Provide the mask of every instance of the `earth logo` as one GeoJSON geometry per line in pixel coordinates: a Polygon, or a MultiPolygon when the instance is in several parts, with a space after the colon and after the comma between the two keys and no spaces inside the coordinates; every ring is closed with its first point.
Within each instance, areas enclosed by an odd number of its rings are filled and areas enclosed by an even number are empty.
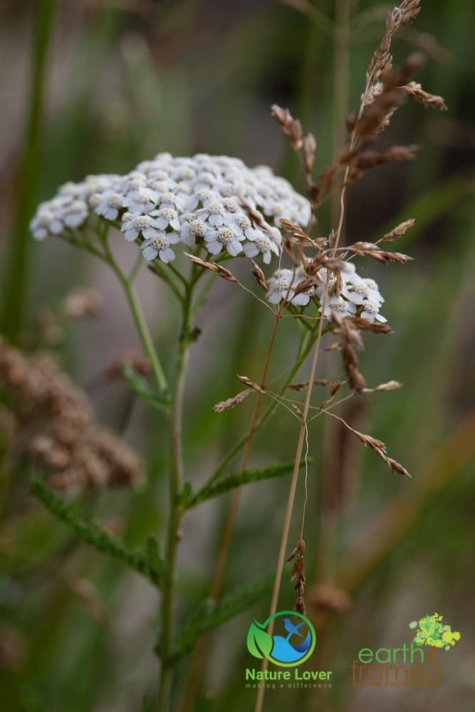
{"type": "Polygon", "coordinates": [[[247,646],[250,653],[257,658],[265,658],[278,666],[291,667],[301,664],[307,660],[313,652],[316,644],[316,634],[312,623],[303,615],[294,611],[281,611],[271,616],[261,624],[255,620],[251,624],[247,637],[247,646]],[[275,622],[272,636],[266,631],[273,620],[275,622]]]}

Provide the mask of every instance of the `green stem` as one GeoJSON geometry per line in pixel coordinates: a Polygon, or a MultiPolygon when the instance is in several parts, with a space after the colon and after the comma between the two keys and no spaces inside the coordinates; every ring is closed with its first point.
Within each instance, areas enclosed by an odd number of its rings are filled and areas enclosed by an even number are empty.
{"type": "Polygon", "coordinates": [[[113,254],[107,239],[107,226],[100,238],[105,250],[105,254],[104,258],[111,267],[115,273],[122,285],[129,304],[134,321],[144,349],[150,361],[159,392],[168,392],[168,383],[158,356],[156,351],[137,296],[133,283],[134,276],[128,278],[118,264],[113,254]]]}
{"type": "Polygon", "coordinates": [[[34,210],[40,171],[40,145],[46,71],[46,63],[56,3],[55,0],[46,0],[36,4],[34,50],[32,60],[33,73],[30,92],[30,101],[28,121],[26,132],[24,153],[21,164],[18,190],[19,196],[14,230],[12,236],[8,268],[6,272],[2,323],[4,332],[12,342],[16,340],[21,329],[24,317],[26,296],[29,272],[29,247],[32,243],[29,228],[29,221],[34,210]]]}
{"type": "Polygon", "coordinates": [[[176,610],[176,563],[180,525],[184,510],[180,500],[184,479],[184,472],[182,448],[182,430],[183,408],[187,368],[188,367],[190,339],[189,335],[191,316],[193,284],[187,283],[182,312],[182,322],[176,368],[170,436],[171,458],[170,498],[169,503],[170,508],[166,552],[167,567],[163,584],[163,592],[160,611],[161,629],[160,648],[162,663],[157,701],[156,712],[166,712],[170,711],[173,677],[172,657],[176,610]]]}
{"type": "Polygon", "coordinates": [[[141,339],[143,347],[151,363],[153,372],[159,391],[164,392],[168,391],[168,383],[156,351],[138,299],[133,285],[126,279],[122,281],[124,289],[134,320],[136,327],[141,339]]]}

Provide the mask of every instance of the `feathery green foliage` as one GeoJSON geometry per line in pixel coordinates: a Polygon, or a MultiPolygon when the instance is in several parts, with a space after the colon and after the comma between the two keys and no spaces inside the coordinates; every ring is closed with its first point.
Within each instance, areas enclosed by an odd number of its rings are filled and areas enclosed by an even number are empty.
{"type": "Polygon", "coordinates": [[[107,554],[127,564],[131,568],[144,576],[156,585],[160,585],[161,575],[165,566],[160,558],[157,545],[153,538],[149,539],[147,546],[147,554],[130,547],[120,538],[114,535],[95,522],[87,522],[76,514],[72,505],[66,503],[40,480],[36,478],[32,484],[32,490],[35,495],[54,516],[70,528],[79,538],[99,551],[107,554]]]}
{"type": "MultiPolygon", "coordinates": [[[[278,463],[262,468],[247,470],[238,474],[233,474],[214,484],[207,484],[194,495],[191,494],[191,489],[185,487],[185,496],[187,501],[183,504],[188,510],[203,502],[226,493],[232,490],[247,484],[275,478],[291,473],[295,464],[291,461],[282,463],[278,463]]],[[[305,467],[305,461],[301,460],[300,467],[305,467]]],[[[308,459],[309,464],[312,459],[308,459]]]]}
{"type": "MultiPolygon", "coordinates": [[[[196,612],[185,624],[179,633],[175,648],[170,660],[165,661],[169,664],[173,664],[193,650],[196,643],[202,635],[219,627],[247,609],[272,589],[275,574],[271,574],[234,592],[222,597],[219,601],[215,602],[209,599],[203,602],[196,612]]],[[[156,651],[160,653],[159,644],[156,651]]]]}

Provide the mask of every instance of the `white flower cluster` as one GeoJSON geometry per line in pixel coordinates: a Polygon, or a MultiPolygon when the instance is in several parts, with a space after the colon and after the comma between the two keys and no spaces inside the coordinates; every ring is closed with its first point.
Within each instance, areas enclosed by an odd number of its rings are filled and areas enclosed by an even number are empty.
{"type": "Polygon", "coordinates": [[[115,182],[121,179],[117,175],[100,175],[98,176],[89,176],[83,181],[79,183],[68,182],[61,187],[54,198],[40,204],[34,217],[30,223],[30,229],[35,239],[42,240],[49,236],[63,234],[68,228],[76,229],[82,226],[90,214],[91,210],[91,197],[109,188],[115,182]]]}
{"type": "MultiPolygon", "coordinates": [[[[330,296],[327,297],[324,314],[326,318],[330,317],[333,310],[344,316],[358,315],[370,321],[386,322],[387,320],[379,311],[384,301],[377,284],[373,279],[359,277],[353,263],[347,262],[341,273],[342,283],[339,296],[331,295],[332,289],[335,283],[335,278],[332,274],[328,283],[330,296]]],[[[311,286],[303,291],[298,291],[298,285],[307,279],[305,273],[301,267],[294,271],[287,269],[277,270],[268,282],[268,298],[271,303],[278,304],[282,299],[297,306],[307,306],[312,298],[317,298],[322,305],[327,278],[327,270],[323,267],[317,274],[317,284],[311,286]]],[[[320,313],[324,307],[320,306],[320,313]]]]}
{"type": "Polygon", "coordinates": [[[293,190],[287,181],[274,175],[268,167],[248,168],[240,159],[202,154],[189,158],[175,158],[164,152],[153,160],[140,163],[134,170],[125,176],[93,176],[78,184],[66,184],[52,200],[41,204],[31,224],[33,235],[38,239],[64,232],[68,228],[80,228],[92,211],[115,224],[129,241],[140,240],[143,255],[146,260],[159,259],[166,264],[176,257],[172,246],[180,242],[190,247],[200,242],[212,256],[224,252],[234,257],[242,254],[251,259],[261,254],[265,263],[269,264],[273,255],[279,256],[282,239],[279,227],[280,217],[302,226],[309,224],[311,214],[309,202],[293,190]],[[251,210],[245,210],[244,201],[251,210]]]}

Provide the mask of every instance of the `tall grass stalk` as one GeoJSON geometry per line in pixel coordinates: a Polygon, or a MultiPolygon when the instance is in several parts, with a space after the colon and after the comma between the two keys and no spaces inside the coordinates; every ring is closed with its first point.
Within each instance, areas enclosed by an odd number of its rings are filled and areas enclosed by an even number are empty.
{"type": "Polygon", "coordinates": [[[7,261],[5,284],[3,298],[2,331],[12,342],[17,341],[24,322],[28,287],[30,254],[33,247],[29,230],[29,222],[35,209],[40,171],[41,153],[41,135],[44,110],[47,73],[47,60],[55,16],[56,0],[45,0],[34,4],[34,46],[31,61],[31,80],[29,92],[29,106],[23,153],[18,180],[18,199],[9,255],[7,261]]]}

